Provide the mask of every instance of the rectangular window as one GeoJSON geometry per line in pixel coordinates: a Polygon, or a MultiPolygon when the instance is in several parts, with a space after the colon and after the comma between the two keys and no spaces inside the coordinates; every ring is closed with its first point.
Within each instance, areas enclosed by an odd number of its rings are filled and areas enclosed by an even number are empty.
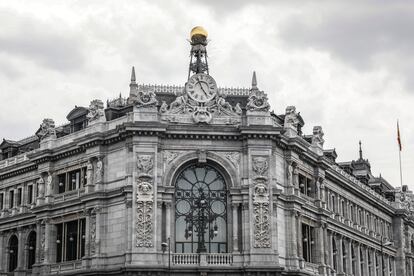
{"type": "Polygon", "coordinates": [[[314,254],[315,241],[314,237],[315,236],[314,229],[314,228],[306,224],[302,224],[302,242],[303,246],[302,247],[303,252],[303,257],[306,262],[313,262],[315,261],[314,254]]]}
{"type": "Polygon", "coordinates": [[[22,188],[18,188],[17,193],[17,199],[16,206],[21,206],[22,204],[22,188]]]}
{"type": "Polygon", "coordinates": [[[2,192],[0,195],[0,210],[3,210],[4,206],[4,201],[3,203],[4,199],[4,195],[2,192]]]}
{"type": "Polygon", "coordinates": [[[11,190],[9,193],[9,208],[13,208],[14,206],[14,190],[11,190]]]}
{"type": "Polygon", "coordinates": [[[66,173],[58,175],[58,193],[64,193],[66,189],[65,186],[66,188],[66,173]]]}
{"type": "Polygon", "coordinates": [[[27,199],[28,204],[32,204],[33,202],[33,185],[28,185],[28,201],[27,199]]]}
{"type": "Polygon", "coordinates": [[[64,173],[58,175],[58,193],[62,193],[75,190],[80,189],[84,187],[86,183],[86,167],[82,167],[84,168],[78,169],[64,173]]]}
{"type": "Polygon", "coordinates": [[[56,257],[56,262],[61,262],[77,260],[81,259],[85,254],[85,229],[86,231],[85,223],[85,219],[80,219],[78,220],[72,221],[59,224],[56,225],[57,234],[56,247],[57,252],[56,257]]]}
{"type": "Polygon", "coordinates": [[[313,197],[314,195],[314,187],[312,179],[309,178],[301,174],[299,174],[299,185],[300,191],[301,193],[310,197],[313,197]]]}
{"type": "Polygon", "coordinates": [[[75,190],[80,188],[80,170],[77,170],[69,172],[69,176],[68,191],[75,190]]]}

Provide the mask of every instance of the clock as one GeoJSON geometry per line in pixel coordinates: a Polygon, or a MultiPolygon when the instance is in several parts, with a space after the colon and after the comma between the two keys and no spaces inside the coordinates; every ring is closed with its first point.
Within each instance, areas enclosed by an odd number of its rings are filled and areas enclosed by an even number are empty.
{"type": "Polygon", "coordinates": [[[209,75],[200,73],[194,75],[190,77],[189,81],[187,83],[186,87],[188,95],[195,101],[203,103],[207,102],[211,100],[216,96],[217,92],[217,86],[215,80],[209,75]]]}

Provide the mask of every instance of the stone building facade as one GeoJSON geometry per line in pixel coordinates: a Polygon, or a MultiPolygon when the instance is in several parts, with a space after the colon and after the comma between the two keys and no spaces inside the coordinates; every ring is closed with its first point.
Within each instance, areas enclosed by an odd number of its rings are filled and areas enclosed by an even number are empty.
{"type": "Polygon", "coordinates": [[[255,73],[249,89],[218,88],[208,69],[206,32],[201,28],[194,28],[191,35],[191,57],[188,82],[183,86],[138,85],[132,70],[129,96],[108,101],[105,108],[102,101],[93,99],[89,107],[76,107],[67,116],[69,123],[56,127],[52,119],[44,119],[35,136],[18,141],[4,140],[1,145],[0,178],[0,275],[302,275],[355,275],[390,276],[413,275],[414,239],[413,194],[404,187],[395,189],[384,178],[372,176],[369,160],[364,159],[361,150],[358,160],[339,164],[335,150],[323,148],[324,134],[321,126],[315,126],[311,135],[301,133],[304,121],[293,105],[288,107],[282,115],[271,111],[266,94],[258,88],[255,73]]]}

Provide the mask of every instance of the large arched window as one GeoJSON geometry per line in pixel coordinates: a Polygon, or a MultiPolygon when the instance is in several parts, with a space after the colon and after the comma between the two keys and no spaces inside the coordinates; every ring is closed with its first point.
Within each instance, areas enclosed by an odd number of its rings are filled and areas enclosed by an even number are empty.
{"type": "Polygon", "coordinates": [[[198,253],[202,252],[221,253],[227,252],[228,248],[227,241],[227,196],[226,185],[223,176],[214,168],[207,164],[202,166],[194,165],[188,166],[178,175],[175,186],[176,187],[175,196],[176,209],[175,216],[175,249],[177,253],[198,253]]]}
{"type": "Polygon", "coordinates": [[[14,271],[17,267],[18,259],[18,239],[16,235],[12,235],[9,241],[9,272],[10,272],[14,271]]]}
{"type": "Polygon", "coordinates": [[[35,261],[36,243],[36,232],[33,231],[29,233],[28,240],[28,258],[27,267],[28,269],[32,269],[32,267],[36,260],[35,261]]]}

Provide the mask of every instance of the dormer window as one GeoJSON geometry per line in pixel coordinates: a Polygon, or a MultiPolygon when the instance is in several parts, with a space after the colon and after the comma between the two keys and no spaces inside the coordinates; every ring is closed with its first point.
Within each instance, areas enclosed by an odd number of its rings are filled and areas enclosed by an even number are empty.
{"type": "Polygon", "coordinates": [[[86,116],[90,110],[86,109],[88,108],[75,106],[75,107],[66,117],[70,123],[70,131],[71,133],[79,131],[85,128],[87,125],[88,120],[86,116]]]}

